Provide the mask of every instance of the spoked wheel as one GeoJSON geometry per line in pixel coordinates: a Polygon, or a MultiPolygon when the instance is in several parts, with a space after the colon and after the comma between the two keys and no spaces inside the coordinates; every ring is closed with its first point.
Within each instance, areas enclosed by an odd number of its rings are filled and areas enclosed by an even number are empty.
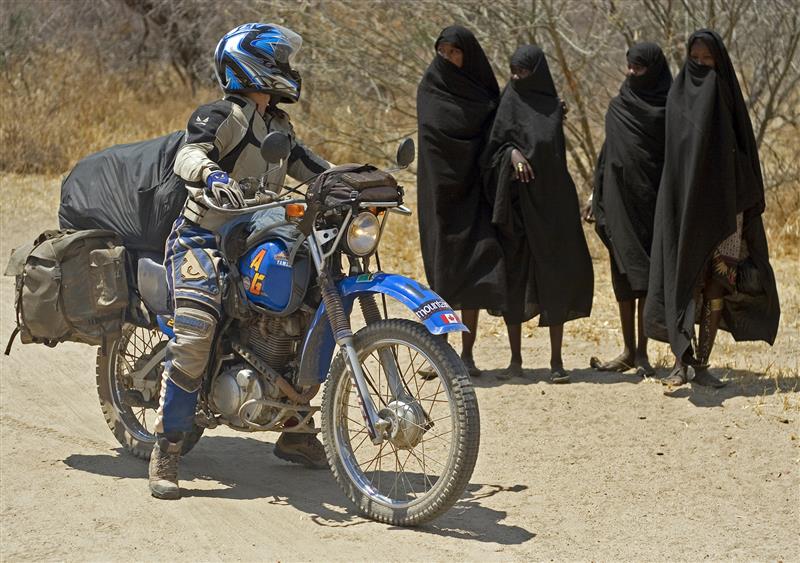
{"type": "MultiPolygon", "coordinates": [[[[102,348],[98,350],[96,372],[96,383],[102,410],[107,423],[121,445],[132,454],[143,459],[149,459],[155,442],[154,430],[164,366],[163,359],[168,339],[161,331],[127,324],[123,328],[122,336],[108,347],[108,354],[103,354],[102,348]]],[[[183,438],[183,454],[188,453],[201,437],[203,429],[197,426],[183,438]]]]}
{"type": "Polygon", "coordinates": [[[355,345],[370,391],[371,397],[381,416],[391,422],[389,437],[377,446],[372,443],[362,417],[357,390],[340,354],[333,363],[323,399],[323,429],[328,460],[339,484],[363,515],[376,520],[397,525],[417,525],[435,518],[450,508],[463,492],[472,474],[478,453],[480,430],[477,400],[465,367],[456,353],[445,341],[430,334],[422,324],[406,320],[392,319],[369,324],[355,335],[355,345]],[[393,385],[386,366],[387,360],[394,363],[401,389],[397,389],[398,378],[393,385]]]}

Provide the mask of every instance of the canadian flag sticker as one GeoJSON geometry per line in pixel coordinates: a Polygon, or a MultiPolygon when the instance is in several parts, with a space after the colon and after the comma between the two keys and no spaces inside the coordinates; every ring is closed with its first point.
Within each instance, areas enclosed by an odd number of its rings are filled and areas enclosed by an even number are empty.
{"type": "Polygon", "coordinates": [[[456,314],[452,313],[445,313],[441,315],[441,318],[445,324],[455,324],[460,323],[460,321],[456,314]]]}

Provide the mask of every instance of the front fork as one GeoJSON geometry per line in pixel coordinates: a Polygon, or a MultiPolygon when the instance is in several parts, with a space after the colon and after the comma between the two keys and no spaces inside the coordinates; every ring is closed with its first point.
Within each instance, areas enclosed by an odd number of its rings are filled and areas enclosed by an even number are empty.
{"type": "MultiPolygon", "coordinates": [[[[311,254],[318,272],[318,279],[322,297],[335,340],[345,360],[346,365],[357,390],[362,414],[372,443],[377,445],[383,442],[391,427],[391,423],[380,416],[370,395],[368,385],[353,342],[353,335],[349,318],[344,309],[341,295],[325,266],[324,258],[316,240],[312,238],[310,244],[311,254]]],[[[402,385],[394,358],[389,350],[380,350],[380,360],[386,372],[387,379],[395,397],[398,397],[396,391],[402,392],[402,385]],[[386,363],[384,358],[386,354],[391,361],[386,363]]]]}

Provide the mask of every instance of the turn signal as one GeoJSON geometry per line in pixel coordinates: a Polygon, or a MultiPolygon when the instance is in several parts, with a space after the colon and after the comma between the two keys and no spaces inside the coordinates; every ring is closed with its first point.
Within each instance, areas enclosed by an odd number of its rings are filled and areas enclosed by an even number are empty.
{"type": "Polygon", "coordinates": [[[285,208],[285,214],[287,220],[303,218],[305,210],[304,206],[300,204],[288,204],[285,208]]]}

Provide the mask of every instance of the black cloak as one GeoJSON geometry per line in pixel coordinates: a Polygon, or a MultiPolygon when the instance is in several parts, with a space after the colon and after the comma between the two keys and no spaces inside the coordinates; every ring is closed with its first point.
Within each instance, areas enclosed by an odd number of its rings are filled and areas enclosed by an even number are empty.
{"type": "Polygon", "coordinates": [[[491,223],[491,209],[483,194],[479,162],[497,103],[499,89],[487,57],[472,33],[459,25],[444,29],[436,43],[447,42],[461,49],[464,55],[463,67],[459,68],[437,54],[425,73],[418,87],[417,96],[419,158],[418,163],[418,213],[422,255],[428,284],[453,307],[460,309],[499,308],[503,300],[504,269],[501,250],[491,223]]]}
{"type": "Polygon", "coordinates": [[[646,73],[639,76],[629,75],[622,84],[619,94],[611,100],[605,120],[606,138],[596,167],[593,206],[597,233],[608,248],[615,266],[612,270],[624,275],[631,292],[641,296],[648,288],[651,249],[657,196],[664,158],[664,130],[665,106],[672,79],[668,64],[660,47],[653,43],[639,43],[632,46],[627,53],[627,61],[647,67],[646,73]]]}
{"type": "Polygon", "coordinates": [[[555,88],[544,53],[538,46],[529,45],[518,48],[511,59],[511,64],[531,71],[530,76],[509,82],[504,91],[491,132],[484,159],[487,192],[493,203],[493,223],[498,227],[507,267],[507,299],[502,313],[509,325],[524,322],[540,314],[539,326],[552,326],[590,315],[593,291],[593,268],[581,224],[579,205],[576,189],[567,167],[562,105],[555,88]],[[527,184],[514,180],[510,154],[516,147],[528,161],[534,172],[534,180],[527,184]]]}
{"type": "Polygon", "coordinates": [[[721,38],[714,31],[700,30],[691,35],[687,45],[687,58],[669,93],[666,112],[665,162],[657,201],[648,296],[645,309],[645,330],[650,337],[669,342],[676,357],[691,361],[691,344],[696,306],[693,291],[700,284],[708,262],[721,242],[736,231],[736,214],[743,213],[742,237],[750,257],[740,264],[737,285],[742,281],[743,266],[755,274],[756,281],[745,292],[740,288],[725,297],[721,328],[730,332],[735,340],[763,340],[772,344],[776,336],[780,313],[774,274],[769,263],[767,241],[761,217],[765,207],[763,183],[756,143],[748,113],[733,66],[721,38]],[[716,68],[703,66],[688,58],[692,43],[698,39],[705,40],[714,55],[716,68]]]}

